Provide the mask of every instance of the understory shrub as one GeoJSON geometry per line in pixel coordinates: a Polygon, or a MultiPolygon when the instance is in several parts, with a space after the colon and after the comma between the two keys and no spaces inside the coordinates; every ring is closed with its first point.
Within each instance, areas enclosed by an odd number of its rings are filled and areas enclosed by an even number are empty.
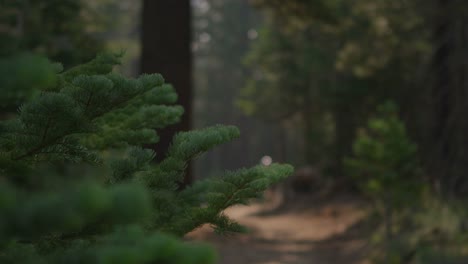
{"type": "Polygon", "coordinates": [[[386,263],[399,263],[406,253],[402,253],[400,249],[407,248],[406,240],[401,238],[405,229],[412,228],[411,218],[407,217],[409,212],[420,206],[421,197],[427,188],[417,158],[417,146],[409,139],[403,122],[399,120],[397,106],[390,101],[379,106],[374,117],[370,119],[365,129],[361,130],[353,145],[353,157],[345,158],[345,165],[350,176],[354,178],[364,194],[371,198],[376,210],[377,214],[384,224],[383,232],[379,232],[375,235],[376,241],[383,241],[386,263]],[[393,250],[399,254],[392,254],[393,250]]]}

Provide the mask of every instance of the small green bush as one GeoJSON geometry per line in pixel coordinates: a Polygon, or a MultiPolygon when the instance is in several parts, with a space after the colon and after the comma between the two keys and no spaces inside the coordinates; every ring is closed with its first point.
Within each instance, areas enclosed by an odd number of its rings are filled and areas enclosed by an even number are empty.
{"type": "Polygon", "coordinates": [[[371,198],[376,208],[377,215],[383,220],[384,226],[383,232],[374,233],[374,241],[384,243],[384,254],[377,254],[378,264],[384,258],[387,263],[403,263],[403,259],[411,253],[410,243],[403,232],[406,228],[412,228],[412,222],[411,215],[408,219],[408,212],[420,205],[422,195],[426,187],[417,158],[417,146],[409,139],[403,122],[399,119],[396,104],[388,102],[379,106],[375,117],[370,119],[366,128],[360,132],[353,146],[353,157],[345,159],[345,165],[349,174],[354,178],[364,194],[371,198]]]}
{"type": "Polygon", "coordinates": [[[361,131],[354,143],[353,148],[353,157],[345,159],[345,164],[348,172],[357,182],[365,194],[373,198],[375,202],[382,206],[385,204],[393,208],[397,208],[407,206],[409,201],[413,201],[418,200],[425,187],[417,157],[417,146],[409,139],[403,122],[399,119],[396,105],[390,102],[388,102],[378,107],[376,116],[370,119],[366,128],[361,131]]]}

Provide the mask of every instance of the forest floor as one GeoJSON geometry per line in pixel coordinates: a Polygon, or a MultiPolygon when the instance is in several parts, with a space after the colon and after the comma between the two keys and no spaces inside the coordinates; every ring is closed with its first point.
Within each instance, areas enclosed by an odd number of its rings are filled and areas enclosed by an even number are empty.
{"type": "Polygon", "coordinates": [[[229,209],[226,213],[231,217],[247,227],[251,231],[246,234],[236,234],[225,237],[215,234],[207,225],[187,235],[188,240],[203,241],[212,243],[218,251],[220,264],[332,264],[363,264],[367,249],[364,233],[368,230],[363,223],[367,206],[365,202],[351,195],[343,195],[317,198],[303,195],[284,205],[280,206],[272,199],[247,206],[239,206],[229,209]]]}

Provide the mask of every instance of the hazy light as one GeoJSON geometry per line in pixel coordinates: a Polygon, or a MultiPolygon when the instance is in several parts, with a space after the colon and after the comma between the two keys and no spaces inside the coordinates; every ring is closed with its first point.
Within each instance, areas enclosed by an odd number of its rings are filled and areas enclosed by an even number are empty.
{"type": "Polygon", "coordinates": [[[218,12],[216,12],[212,14],[212,18],[214,22],[220,22],[223,18],[222,14],[218,12]]]}
{"type": "Polygon", "coordinates": [[[248,38],[252,40],[257,38],[258,36],[258,32],[254,29],[249,29],[247,33],[248,38]]]}
{"type": "Polygon", "coordinates": [[[199,37],[200,42],[203,43],[208,43],[211,39],[211,38],[210,34],[209,34],[205,32],[203,33],[201,33],[199,37]]]}
{"type": "Polygon", "coordinates": [[[208,20],[204,19],[200,19],[198,22],[198,26],[203,29],[204,28],[208,27],[209,24],[208,20]]]}
{"type": "Polygon", "coordinates": [[[210,9],[210,5],[208,1],[204,0],[193,0],[191,1],[193,6],[198,9],[201,13],[205,13],[209,11],[210,9]]]}
{"type": "Polygon", "coordinates": [[[265,166],[268,166],[272,164],[272,158],[269,156],[263,156],[261,159],[261,164],[265,166]]]}

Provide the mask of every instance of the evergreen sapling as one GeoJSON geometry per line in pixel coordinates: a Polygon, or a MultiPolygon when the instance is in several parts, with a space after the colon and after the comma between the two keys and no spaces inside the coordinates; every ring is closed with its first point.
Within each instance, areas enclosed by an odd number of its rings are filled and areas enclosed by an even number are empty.
{"type": "Polygon", "coordinates": [[[181,242],[178,238],[204,224],[209,224],[220,233],[244,231],[243,227],[225,215],[223,211],[230,206],[247,203],[250,199],[259,197],[266,188],[292,173],[292,166],[276,164],[229,172],[219,177],[204,179],[182,190],[177,189],[184,177],[188,162],[212,148],[239,137],[238,128],[230,126],[216,126],[194,131],[181,132],[175,136],[165,159],[158,163],[154,163],[155,152],[141,147],[158,143],[157,130],[178,122],[184,110],[176,104],[177,96],[173,88],[158,74],[143,75],[136,79],[130,79],[112,72],[113,66],[119,63],[119,54],[103,54],[89,62],[64,71],[60,65],[49,63],[46,59],[30,54],[7,55],[0,59],[0,79],[2,87],[0,101],[3,105],[22,102],[17,114],[4,113],[0,125],[0,263],[201,263],[213,263],[216,256],[210,247],[181,242]]]}

